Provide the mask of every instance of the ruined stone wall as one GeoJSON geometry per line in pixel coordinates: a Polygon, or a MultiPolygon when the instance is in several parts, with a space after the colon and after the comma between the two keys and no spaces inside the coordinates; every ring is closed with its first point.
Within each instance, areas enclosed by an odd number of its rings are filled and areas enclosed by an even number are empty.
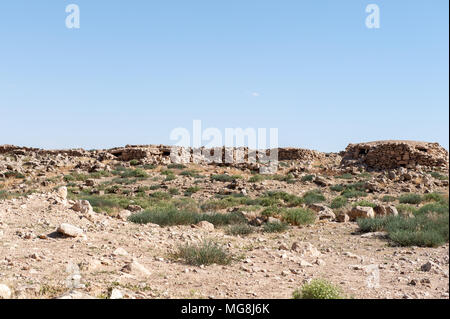
{"type": "Polygon", "coordinates": [[[379,141],[376,142],[353,144],[348,145],[343,155],[341,166],[364,166],[373,169],[393,169],[401,167],[415,169],[419,167],[430,168],[439,168],[448,169],[448,151],[446,150],[437,143],[432,143],[408,141],[379,141]]]}
{"type": "MultiPolygon", "coordinates": [[[[176,153],[171,156],[172,147],[163,145],[127,145],[123,147],[101,150],[86,151],[82,149],[56,150],[46,150],[4,145],[0,147],[0,154],[10,153],[20,155],[62,155],[70,157],[87,157],[94,158],[100,161],[109,160],[116,160],[123,161],[138,160],[146,164],[192,163],[203,164],[223,164],[243,168],[258,168],[267,164],[269,159],[269,150],[266,151],[266,156],[262,153],[258,153],[245,147],[235,148],[222,147],[213,149],[198,148],[198,149],[179,147],[176,153]],[[204,156],[208,153],[212,156],[204,156]]],[[[351,144],[342,152],[335,156],[339,160],[342,156],[341,167],[362,166],[371,169],[391,169],[401,167],[412,168],[425,167],[448,168],[448,151],[443,148],[436,143],[432,143],[405,141],[380,141],[367,143],[351,144]]],[[[312,150],[297,148],[277,148],[278,160],[296,160],[300,162],[310,162],[326,158],[333,155],[312,150]]]]}
{"type": "Polygon", "coordinates": [[[248,162],[249,158],[258,161],[268,160],[272,152],[278,151],[278,160],[311,160],[323,158],[326,154],[319,152],[305,149],[295,148],[281,148],[259,152],[243,147],[234,148],[230,147],[221,147],[208,149],[204,148],[177,147],[171,157],[171,147],[162,145],[156,146],[133,146],[129,145],[125,147],[108,150],[108,152],[115,156],[118,160],[128,161],[134,159],[140,160],[145,159],[155,162],[160,162],[193,163],[203,164],[214,163],[235,163],[248,162]]]}

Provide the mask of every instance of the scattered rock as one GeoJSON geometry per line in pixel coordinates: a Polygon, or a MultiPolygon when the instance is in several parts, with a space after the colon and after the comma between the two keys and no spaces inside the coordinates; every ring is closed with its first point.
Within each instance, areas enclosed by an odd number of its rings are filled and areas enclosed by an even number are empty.
{"type": "Polygon", "coordinates": [[[57,232],[70,237],[76,237],[81,236],[84,234],[83,230],[77,227],[70,224],[64,223],[63,223],[57,228],[57,232]]]}
{"type": "Polygon", "coordinates": [[[119,289],[116,288],[112,289],[112,290],[110,294],[110,299],[123,299],[124,297],[122,293],[119,289]]]}
{"type": "Polygon", "coordinates": [[[349,222],[350,220],[350,218],[347,213],[343,212],[342,212],[336,216],[336,220],[339,222],[349,222]]]}
{"type": "Polygon", "coordinates": [[[56,299],[97,299],[93,297],[80,291],[73,290],[63,295],[56,299]]]}
{"type": "Polygon", "coordinates": [[[113,253],[113,255],[118,256],[127,256],[129,255],[127,251],[124,248],[120,247],[116,249],[115,249],[113,253]]]}
{"type": "Polygon", "coordinates": [[[201,221],[195,225],[198,228],[203,229],[209,231],[214,231],[214,225],[211,223],[207,221],[201,221]]]}
{"type": "Polygon", "coordinates": [[[428,262],[424,264],[421,267],[421,271],[428,272],[432,269],[432,263],[430,262],[428,262]]]}
{"type": "Polygon", "coordinates": [[[143,210],[141,206],[137,205],[129,204],[131,205],[128,205],[126,209],[131,212],[139,212],[143,210]]]}
{"type": "Polygon", "coordinates": [[[352,210],[348,212],[348,215],[351,221],[354,221],[359,218],[373,218],[375,217],[375,213],[372,207],[355,206],[352,210]]]}
{"type": "Polygon", "coordinates": [[[300,255],[303,257],[309,257],[314,258],[319,257],[322,255],[311,243],[305,242],[294,242],[291,247],[291,250],[301,254],[300,255]]]}
{"type": "Polygon", "coordinates": [[[390,215],[397,216],[398,214],[398,212],[395,206],[387,206],[379,205],[375,207],[374,210],[376,216],[386,216],[390,215]]]}
{"type": "Polygon", "coordinates": [[[0,299],[10,299],[12,294],[12,293],[10,289],[7,285],[3,284],[0,284],[0,299]]]}
{"type": "Polygon", "coordinates": [[[117,216],[120,219],[124,221],[127,221],[130,216],[132,215],[131,211],[127,210],[123,210],[119,212],[117,216]]]}
{"type": "Polygon", "coordinates": [[[386,232],[370,232],[361,235],[361,238],[381,238],[383,239],[388,237],[388,233],[386,232]]]}
{"type": "Polygon", "coordinates": [[[71,208],[72,210],[85,214],[93,213],[93,209],[89,201],[85,200],[78,200],[80,201],[76,201],[74,205],[71,208]]]}
{"type": "Polygon", "coordinates": [[[67,192],[67,187],[63,186],[61,187],[59,187],[57,191],[57,195],[59,196],[61,200],[66,200],[67,198],[68,190],[67,192]]]}
{"type": "Polygon", "coordinates": [[[132,274],[148,276],[151,274],[150,271],[145,268],[145,266],[144,266],[137,261],[133,259],[131,262],[126,264],[122,269],[123,272],[132,274]]]}

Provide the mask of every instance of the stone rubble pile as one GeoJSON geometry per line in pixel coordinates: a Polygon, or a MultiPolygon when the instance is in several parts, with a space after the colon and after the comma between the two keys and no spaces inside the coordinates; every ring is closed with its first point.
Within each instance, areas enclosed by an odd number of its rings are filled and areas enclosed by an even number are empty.
{"type": "Polygon", "coordinates": [[[353,144],[348,145],[343,154],[341,164],[343,166],[362,166],[371,169],[393,169],[401,167],[412,169],[426,168],[430,169],[435,168],[444,169],[448,169],[448,164],[449,156],[447,151],[437,143],[431,143],[407,141],[380,141],[376,142],[353,144]]]}

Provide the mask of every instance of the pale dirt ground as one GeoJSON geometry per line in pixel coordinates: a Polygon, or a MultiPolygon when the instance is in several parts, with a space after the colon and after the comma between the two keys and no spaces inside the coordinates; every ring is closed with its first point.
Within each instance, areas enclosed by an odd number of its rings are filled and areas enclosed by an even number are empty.
{"type": "Polygon", "coordinates": [[[71,292],[70,283],[79,265],[82,287],[76,290],[98,299],[107,297],[112,288],[118,288],[126,298],[291,298],[293,291],[309,280],[315,278],[324,278],[339,286],[348,298],[449,298],[449,244],[438,248],[390,247],[384,239],[364,238],[354,233],[358,228],[356,223],[321,222],[307,227],[291,227],[289,231],[279,234],[268,234],[256,233],[244,238],[225,235],[222,228],[210,232],[188,226],[180,226],[165,228],[154,225],[138,225],[101,214],[97,214],[97,219],[94,224],[71,209],[71,205],[58,199],[55,194],[35,194],[11,200],[0,201],[0,284],[6,284],[11,288],[14,298],[54,298],[71,292]],[[190,266],[169,258],[177,245],[204,239],[213,239],[223,244],[237,258],[230,266],[213,265],[204,267],[190,266]],[[87,239],[59,237],[53,234],[60,223],[69,223],[84,229],[87,239]],[[311,244],[322,254],[318,257],[300,253],[289,250],[294,242],[311,244]],[[143,265],[151,274],[145,275],[136,271],[126,273],[120,270],[133,258],[143,265]],[[374,277],[370,270],[376,269],[379,274],[379,288],[369,288],[367,281],[374,277]],[[116,256],[112,253],[120,247],[126,250],[127,256],[116,256]],[[421,266],[429,261],[433,263],[430,271],[421,271],[421,266]],[[313,265],[304,267],[299,264],[303,260],[313,265]],[[50,235],[41,240],[38,235],[50,235]],[[378,266],[367,269],[370,264],[378,266]]]}

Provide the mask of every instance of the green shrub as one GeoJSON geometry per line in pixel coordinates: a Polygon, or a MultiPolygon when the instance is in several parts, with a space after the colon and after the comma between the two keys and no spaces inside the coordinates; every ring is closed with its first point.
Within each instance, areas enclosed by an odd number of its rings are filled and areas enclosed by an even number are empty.
{"type": "Polygon", "coordinates": [[[396,201],[396,198],[394,196],[386,195],[382,197],[381,201],[384,202],[392,202],[396,201]]]}
{"type": "Polygon", "coordinates": [[[144,193],[150,190],[150,187],[148,186],[139,186],[137,190],[135,191],[138,193],[144,193]]]}
{"type": "Polygon", "coordinates": [[[246,220],[242,214],[236,212],[224,214],[218,213],[199,213],[187,210],[182,210],[169,206],[167,207],[159,207],[134,214],[129,217],[130,221],[135,223],[142,224],[150,223],[157,224],[161,226],[165,226],[184,225],[195,224],[201,221],[207,221],[217,226],[245,223],[246,220]]]}
{"type": "Polygon", "coordinates": [[[183,246],[179,246],[177,252],[172,255],[173,258],[179,259],[183,259],[187,264],[196,266],[205,265],[215,264],[224,265],[230,264],[232,260],[232,256],[222,247],[218,244],[211,241],[205,241],[200,244],[187,244],[183,246]]]}
{"type": "Polygon", "coordinates": [[[133,177],[140,178],[144,178],[148,177],[148,175],[144,170],[140,168],[135,168],[137,169],[128,169],[120,173],[120,176],[123,178],[128,178],[133,177]]]}
{"type": "Polygon", "coordinates": [[[120,191],[120,187],[118,185],[114,185],[105,189],[106,193],[113,194],[119,193],[120,191]]]}
{"type": "Polygon", "coordinates": [[[170,164],[166,167],[169,169],[185,169],[186,167],[185,165],[176,163],[171,163],[173,164],[170,164]]]}
{"type": "Polygon", "coordinates": [[[156,192],[150,193],[149,196],[156,199],[161,200],[167,200],[171,198],[171,194],[165,192],[157,191],[156,192]]]}
{"type": "Polygon", "coordinates": [[[437,216],[433,218],[423,215],[416,216],[415,218],[410,218],[401,216],[394,219],[386,225],[386,229],[389,235],[389,238],[395,243],[401,246],[409,246],[436,247],[445,244],[449,238],[449,217],[448,211],[446,215],[437,216]]]}
{"type": "Polygon", "coordinates": [[[169,188],[168,190],[171,195],[179,195],[180,193],[178,189],[176,188],[169,188]]]}
{"type": "Polygon", "coordinates": [[[71,173],[73,174],[65,175],[64,178],[63,178],[65,182],[82,181],[86,181],[90,177],[86,174],[71,173]]]}
{"type": "Polygon", "coordinates": [[[398,199],[400,203],[407,204],[418,204],[422,202],[422,196],[418,194],[402,194],[398,199]]]}
{"type": "Polygon", "coordinates": [[[414,206],[407,204],[399,204],[395,206],[397,210],[400,214],[404,214],[415,213],[417,210],[418,209],[414,206]]]}
{"type": "Polygon", "coordinates": [[[335,176],[335,178],[340,179],[351,179],[355,177],[353,175],[349,173],[346,173],[342,175],[335,176]]]}
{"type": "Polygon", "coordinates": [[[197,186],[193,186],[188,188],[187,188],[184,194],[186,196],[190,196],[194,193],[198,192],[201,188],[197,186]]]}
{"type": "Polygon", "coordinates": [[[282,222],[267,222],[269,223],[265,223],[263,227],[263,232],[272,233],[277,233],[282,232],[288,229],[288,225],[286,223],[282,222]]]}
{"type": "Polygon", "coordinates": [[[331,208],[336,209],[341,208],[345,206],[346,206],[348,201],[346,197],[342,196],[337,196],[339,197],[334,198],[330,205],[331,208]]]}
{"type": "Polygon", "coordinates": [[[316,217],[315,213],[311,210],[302,208],[298,208],[294,209],[287,209],[282,212],[282,220],[292,225],[305,225],[309,224],[314,223],[316,217]]]}
{"type": "Polygon", "coordinates": [[[438,172],[429,172],[430,175],[435,178],[439,180],[447,180],[450,178],[447,176],[443,175],[438,172]]]}
{"type": "Polygon", "coordinates": [[[227,228],[226,233],[229,235],[234,235],[234,236],[238,235],[245,236],[250,234],[254,232],[254,228],[246,224],[235,224],[237,225],[232,225],[227,228]]]}
{"type": "Polygon", "coordinates": [[[309,182],[313,181],[315,176],[310,174],[303,176],[301,179],[302,182],[309,182]]]}
{"type": "MultiPolygon", "coordinates": [[[[291,207],[297,206],[301,205],[304,201],[303,199],[295,195],[280,191],[269,191],[264,194],[264,197],[269,198],[273,200],[282,200],[285,204],[286,206],[291,207]]],[[[266,206],[268,205],[264,205],[262,206],[266,206]]]]}
{"type": "Polygon", "coordinates": [[[442,194],[434,192],[434,193],[425,194],[423,197],[423,201],[428,202],[444,202],[448,201],[448,198],[447,198],[442,194]]]}
{"type": "Polygon", "coordinates": [[[248,181],[253,183],[258,182],[265,180],[272,180],[281,181],[289,183],[294,183],[295,181],[294,177],[292,174],[284,175],[264,175],[256,174],[251,177],[250,177],[248,181]]]}
{"type": "Polygon", "coordinates": [[[312,190],[314,191],[309,191],[304,194],[302,198],[306,204],[310,204],[322,202],[326,200],[325,196],[318,190],[312,190]]]}
{"type": "Polygon", "coordinates": [[[352,189],[346,189],[340,194],[343,196],[347,198],[356,198],[363,197],[368,196],[366,195],[368,194],[363,191],[352,189]]]}
{"type": "Polygon", "coordinates": [[[259,182],[265,180],[265,177],[262,175],[256,174],[251,177],[250,177],[248,181],[252,183],[259,182]]]}
{"type": "Polygon", "coordinates": [[[129,162],[131,166],[136,166],[140,164],[140,161],[135,159],[134,159],[129,162]]]}
{"type": "Polygon", "coordinates": [[[242,178],[241,176],[237,175],[232,175],[232,176],[224,174],[219,174],[221,175],[211,175],[211,177],[210,177],[212,181],[229,182],[234,181],[234,180],[242,178]]]}
{"type": "Polygon", "coordinates": [[[201,205],[201,209],[204,211],[208,211],[224,209],[241,205],[242,203],[242,199],[236,197],[228,196],[217,200],[210,200],[201,205]]]}
{"type": "Polygon", "coordinates": [[[295,182],[294,176],[291,174],[287,174],[289,175],[267,175],[270,176],[268,179],[276,180],[278,181],[282,181],[291,184],[295,182]]]}
{"type": "Polygon", "coordinates": [[[363,219],[358,219],[357,221],[360,231],[365,233],[366,232],[376,232],[383,231],[385,228],[388,222],[391,217],[378,217],[371,219],[367,218],[363,219]]]}
{"type": "Polygon", "coordinates": [[[11,195],[10,194],[10,193],[4,190],[0,190],[0,200],[2,200],[9,199],[11,195]]]}
{"type": "Polygon", "coordinates": [[[4,173],[4,176],[7,178],[15,178],[24,179],[25,177],[26,176],[21,173],[14,171],[8,171],[4,173]]]}
{"type": "Polygon", "coordinates": [[[363,172],[359,174],[359,177],[363,178],[367,180],[371,178],[373,176],[368,172],[363,172]]]}
{"type": "Polygon", "coordinates": [[[185,170],[180,173],[180,175],[185,176],[193,177],[198,178],[202,176],[195,170],[185,170]]]}
{"type": "Polygon", "coordinates": [[[285,209],[281,207],[277,206],[270,206],[266,208],[261,212],[262,217],[263,216],[268,217],[272,217],[280,215],[285,209]]]}
{"type": "Polygon", "coordinates": [[[165,179],[166,182],[169,181],[175,180],[176,178],[176,176],[174,175],[167,175],[165,179]]]}
{"type": "Polygon", "coordinates": [[[394,216],[380,217],[373,219],[360,219],[357,221],[361,231],[366,232],[379,231],[383,230],[387,232],[390,240],[395,244],[401,246],[409,246],[436,247],[445,244],[449,239],[449,207],[447,203],[430,203],[415,211],[413,218],[405,216],[394,216]]]}
{"type": "Polygon", "coordinates": [[[417,215],[425,215],[430,213],[434,213],[439,215],[443,215],[449,211],[449,203],[447,202],[438,202],[434,203],[430,203],[423,206],[418,209],[415,213],[417,215]]]}
{"type": "Polygon", "coordinates": [[[341,192],[346,188],[341,184],[337,185],[334,185],[330,186],[330,190],[337,192],[341,192]]]}
{"type": "Polygon", "coordinates": [[[352,205],[354,207],[359,206],[366,207],[370,207],[374,208],[378,205],[374,203],[366,200],[362,200],[357,202],[352,205]]]}
{"type": "Polygon", "coordinates": [[[293,296],[294,299],[342,299],[341,291],[338,287],[327,281],[322,279],[313,279],[310,283],[306,284],[299,290],[294,291],[293,296]]]}
{"type": "Polygon", "coordinates": [[[103,177],[107,177],[111,176],[111,173],[107,172],[109,171],[101,171],[89,173],[89,176],[87,177],[94,179],[99,179],[103,177]]]}

